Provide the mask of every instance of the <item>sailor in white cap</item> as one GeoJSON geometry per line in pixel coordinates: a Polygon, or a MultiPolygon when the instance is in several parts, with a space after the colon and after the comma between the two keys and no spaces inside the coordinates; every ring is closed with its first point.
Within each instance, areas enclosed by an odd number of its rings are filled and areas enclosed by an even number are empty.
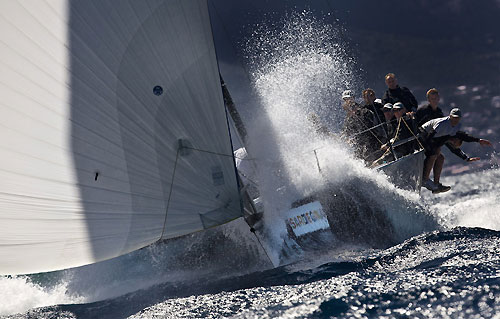
{"type": "Polygon", "coordinates": [[[344,90],[342,94],[342,98],[343,102],[342,105],[343,109],[347,112],[348,115],[352,115],[356,110],[359,106],[359,104],[355,102],[355,97],[352,91],[353,90],[344,90]]]}
{"type": "Polygon", "coordinates": [[[342,99],[345,100],[345,99],[354,98],[354,94],[353,94],[352,90],[347,90],[343,91],[342,95],[342,99]]]}
{"type": "Polygon", "coordinates": [[[374,116],[373,112],[366,108],[360,106],[355,100],[353,92],[350,90],[345,90],[342,94],[343,103],[342,106],[346,112],[346,116],[344,122],[344,126],[342,130],[343,137],[353,146],[356,156],[370,163],[376,158],[375,152],[379,150],[380,140],[373,129],[374,123],[373,124],[374,116]]]}

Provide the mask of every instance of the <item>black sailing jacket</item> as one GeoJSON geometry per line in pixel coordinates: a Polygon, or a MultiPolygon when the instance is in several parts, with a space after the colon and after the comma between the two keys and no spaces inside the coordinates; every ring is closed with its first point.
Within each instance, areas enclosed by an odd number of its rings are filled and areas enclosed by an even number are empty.
{"type": "Polygon", "coordinates": [[[404,105],[408,112],[417,111],[418,103],[416,99],[409,89],[406,87],[400,88],[402,87],[398,86],[394,89],[390,89],[386,90],[382,99],[383,105],[390,103],[394,104],[400,101],[404,105]]]}
{"type": "Polygon", "coordinates": [[[439,107],[434,111],[430,105],[431,104],[426,104],[426,105],[419,107],[415,115],[415,119],[417,127],[419,127],[428,121],[437,118],[445,117],[444,116],[443,112],[439,107]]]}

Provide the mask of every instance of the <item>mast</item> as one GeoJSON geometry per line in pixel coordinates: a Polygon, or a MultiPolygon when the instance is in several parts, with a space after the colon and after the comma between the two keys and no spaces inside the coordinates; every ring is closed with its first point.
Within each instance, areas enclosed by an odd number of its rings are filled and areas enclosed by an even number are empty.
{"type": "Polygon", "coordinates": [[[223,79],[222,75],[219,74],[220,78],[223,95],[224,102],[234,123],[240,137],[244,145],[246,144],[247,140],[247,132],[242,120],[238,112],[230,94],[223,79]]]}

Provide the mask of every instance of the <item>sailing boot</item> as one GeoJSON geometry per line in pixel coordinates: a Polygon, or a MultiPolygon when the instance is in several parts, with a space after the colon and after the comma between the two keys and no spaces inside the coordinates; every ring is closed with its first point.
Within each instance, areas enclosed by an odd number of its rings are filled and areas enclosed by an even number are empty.
{"type": "Polygon", "coordinates": [[[432,193],[435,194],[449,191],[451,188],[451,186],[447,186],[440,183],[438,185],[437,183],[437,188],[436,190],[432,190],[432,193]]]}
{"type": "Polygon", "coordinates": [[[434,193],[437,189],[438,191],[438,185],[434,184],[434,182],[429,179],[428,179],[422,183],[422,187],[423,186],[434,193]]]}

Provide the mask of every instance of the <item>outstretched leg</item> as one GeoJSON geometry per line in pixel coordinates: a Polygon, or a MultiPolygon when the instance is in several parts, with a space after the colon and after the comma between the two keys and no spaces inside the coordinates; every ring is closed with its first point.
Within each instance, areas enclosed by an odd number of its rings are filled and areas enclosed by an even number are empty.
{"type": "Polygon", "coordinates": [[[442,170],[445,158],[443,154],[439,153],[436,158],[433,167],[434,183],[437,185],[441,184],[440,183],[440,177],[442,170]]]}
{"type": "Polygon", "coordinates": [[[430,173],[432,170],[436,161],[438,155],[431,155],[426,157],[424,161],[423,180],[424,182],[428,180],[430,177],[430,173]]]}
{"type": "Polygon", "coordinates": [[[441,173],[442,167],[444,160],[444,156],[441,155],[440,151],[440,147],[434,149],[426,153],[426,157],[424,161],[424,167],[422,185],[426,188],[434,192],[439,189],[439,184],[436,184],[430,180],[430,172],[434,167],[434,176],[437,176],[438,182],[441,173]]]}

